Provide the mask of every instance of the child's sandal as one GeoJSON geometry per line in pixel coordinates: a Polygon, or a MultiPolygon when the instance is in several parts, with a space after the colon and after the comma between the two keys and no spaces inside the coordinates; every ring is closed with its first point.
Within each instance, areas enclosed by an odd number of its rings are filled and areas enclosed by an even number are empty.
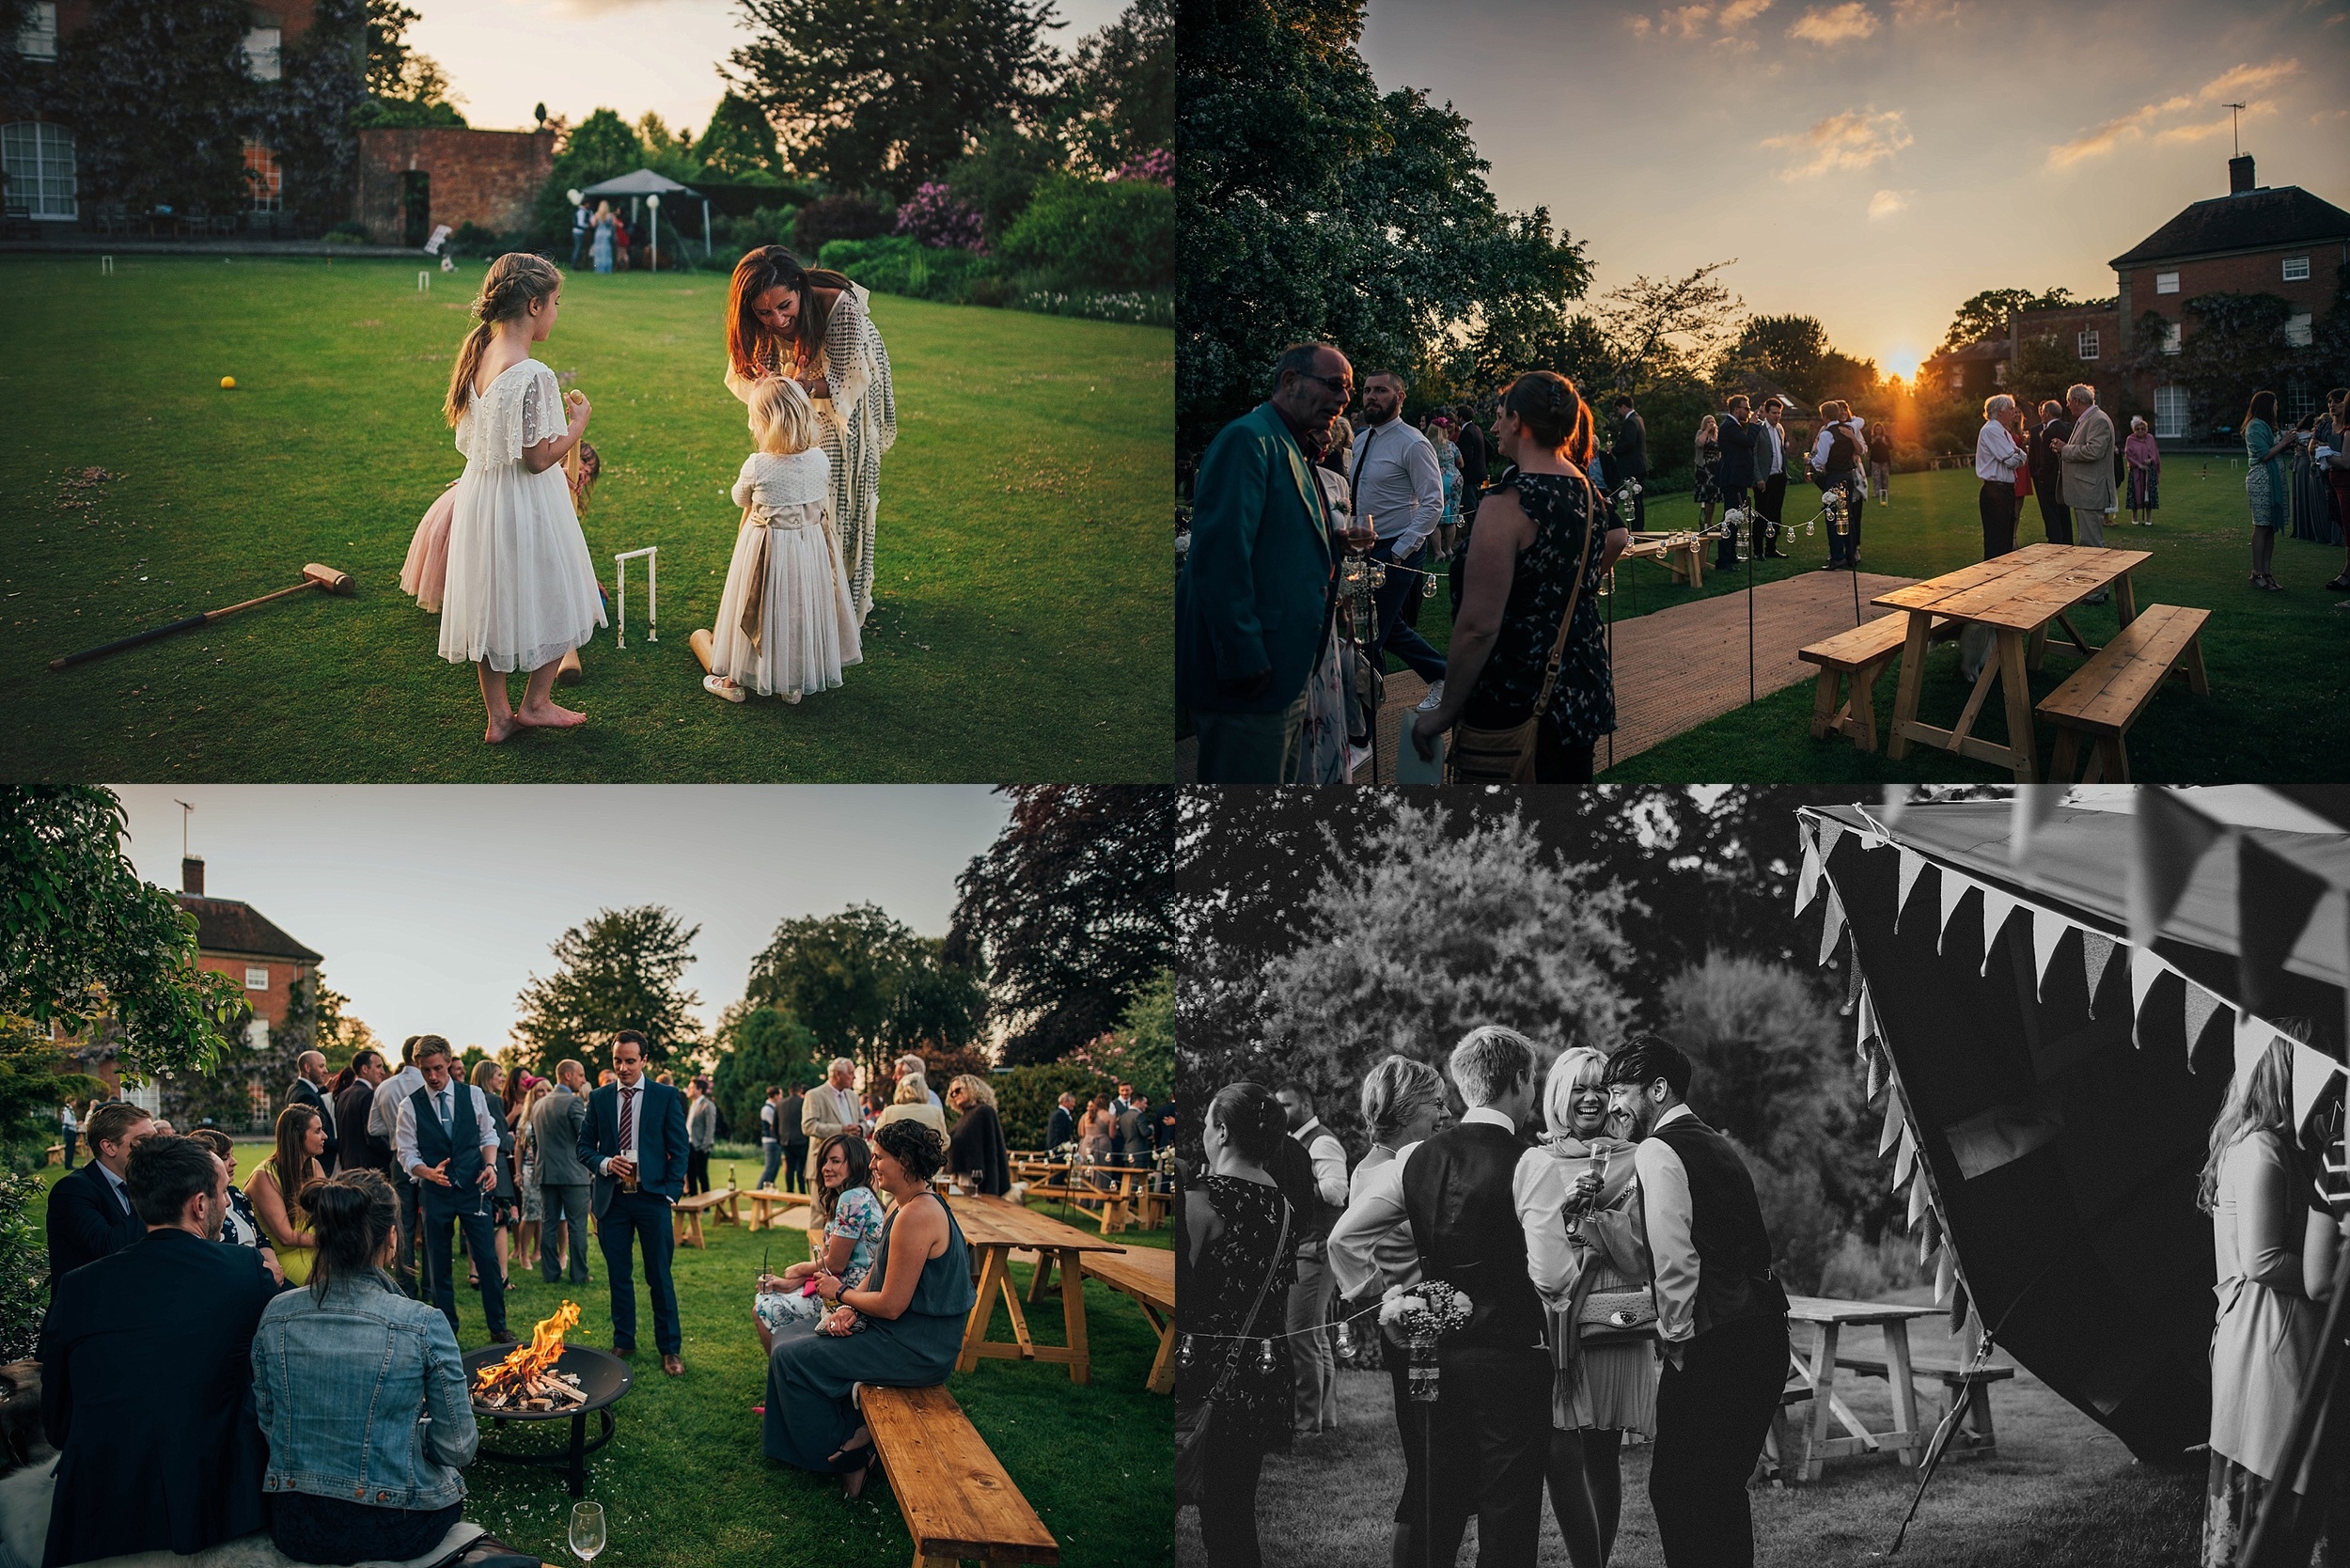
{"type": "Polygon", "coordinates": [[[703,686],[705,690],[731,702],[740,703],[746,699],[746,695],[742,688],[726,678],[712,674],[705,676],[703,686]]]}

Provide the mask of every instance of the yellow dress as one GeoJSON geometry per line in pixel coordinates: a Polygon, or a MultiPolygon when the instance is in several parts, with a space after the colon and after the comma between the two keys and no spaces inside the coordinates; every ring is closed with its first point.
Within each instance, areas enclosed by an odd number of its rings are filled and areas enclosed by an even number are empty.
{"type": "MultiPolygon", "coordinates": [[[[278,1246],[263,1225],[263,1242],[274,1249],[288,1282],[296,1285],[306,1284],[316,1250],[310,1247],[290,1247],[278,1246]]],[[[247,1179],[244,1190],[250,1200],[254,1194],[254,1184],[265,1172],[276,1183],[275,1160],[274,1155],[260,1163],[247,1179]]],[[[298,1230],[304,1228],[305,1217],[291,1197],[284,1194],[280,1184],[281,1200],[298,1230]]]]}

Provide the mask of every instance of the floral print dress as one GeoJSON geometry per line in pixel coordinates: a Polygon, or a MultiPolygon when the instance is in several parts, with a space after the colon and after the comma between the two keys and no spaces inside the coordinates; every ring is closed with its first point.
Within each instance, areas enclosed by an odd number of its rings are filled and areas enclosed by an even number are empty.
{"type": "Polygon", "coordinates": [[[1296,1221],[1291,1221],[1287,1243],[1281,1243],[1285,1201],[1275,1186],[1236,1177],[1207,1175],[1192,1183],[1222,1222],[1222,1232],[1195,1263],[1187,1240],[1178,1247],[1178,1294],[1184,1304],[1183,1327],[1196,1341],[1188,1364],[1179,1361],[1176,1394],[1179,1408],[1189,1412],[1214,1394],[1217,1397],[1215,1436],[1219,1443],[1252,1445],[1269,1450],[1287,1449],[1292,1427],[1292,1381],[1289,1341],[1282,1337],[1287,1289],[1295,1279],[1296,1221]],[[1238,1339],[1261,1287],[1265,1294],[1246,1340],[1238,1339]]]}
{"type": "MultiPolygon", "coordinates": [[[[1556,740],[1568,745],[1586,745],[1614,731],[1616,718],[1599,588],[1605,532],[1618,525],[1609,498],[1600,494],[1597,520],[1588,519],[1585,482],[1575,476],[1515,473],[1500,487],[1513,492],[1536,527],[1534,541],[1517,559],[1503,619],[1493,649],[1464,710],[1464,722],[1479,729],[1507,729],[1524,722],[1532,710],[1571,591],[1588,525],[1593,529],[1573,624],[1543,722],[1556,740]]],[[[1464,579],[1468,541],[1462,540],[1452,567],[1456,582],[1464,579]]]]}
{"type": "MultiPolygon", "coordinates": [[[[843,1191],[822,1233],[828,1240],[846,1236],[854,1242],[851,1256],[840,1276],[844,1289],[861,1288],[872,1265],[887,1219],[878,1195],[869,1186],[855,1186],[843,1191]]],[[[819,1297],[793,1288],[778,1293],[755,1294],[754,1309],[759,1319],[773,1333],[791,1322],[814,1323],[828,1309],[819,1297]]]]}

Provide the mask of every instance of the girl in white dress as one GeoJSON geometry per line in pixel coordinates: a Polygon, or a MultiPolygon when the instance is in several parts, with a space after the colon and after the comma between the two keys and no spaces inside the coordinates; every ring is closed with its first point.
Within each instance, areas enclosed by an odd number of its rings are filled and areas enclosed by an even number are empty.
{"type": "Polygon", "coordinates": [[[793,381],[771,377],[751,388],[748,423],[758,448],[744,461],[731,495],[745,510],[717,616],[706,689],[729,701],[744,701],[746,689],[797,703],[805,693],[840,685],[842,666],[861,662],[858,618],[832,519],[830,470],[817,415],[806,391],[793,381]]]}
{"type": "Polygon", "coordinates": [[[552,370],[529,356],[529,347],[550,336],[557,318],[562,274],[553,263],[533,255],[510,252],[490,265],[472,310],[478,320],[459,352],[444,412],[468,463],[453,493],[439,648],[445,660],[475,664],[488,719],[485,741],[501,743],[521,728],[565,728],[583,723],[587,715],[555,705],[550,693],[565,654],[584,645],[605,620],[599,586],[560,464],[584,435],[591,411],[586,397],[574,390],[567,401],[552,370]],[[510,706],[506,676],[520,668],[530,673],[522,703],[510,706]]]}

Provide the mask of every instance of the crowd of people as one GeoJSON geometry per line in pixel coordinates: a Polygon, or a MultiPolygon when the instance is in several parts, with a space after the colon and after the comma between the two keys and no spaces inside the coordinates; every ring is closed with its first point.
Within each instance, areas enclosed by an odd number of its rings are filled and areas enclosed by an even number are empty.
{"type": "MultiPolygon", "coordinates": [[[[2265,388],[2253,393],[2241,424],[2247,463],[2246,486],[2252,525],[2252,585],[2270,591],[2283,591],[2273,573],[2275,541],[2289,528],[2296,537],[2350,547],[2350,389],[2337,388],[2328,392],[2326,409],[2289,425],[2280,423],[2278,394],[2265,388]]],[[[2350,591],[2350,554],[2342,572],[2323,586],[2330,591],[2350,591]]]]}
{"type": "MultiPolygon", "coordinates": [[[[369,1048],[334,1077],[319,1052],[303,1053],[268,1155],[237,1185],[237,1146],[214,1126],[181,1135],[142,1107],[117,1099],[67,1116],[90,1155],[53,1188],[47,1216],[51,1298],[39,1347],[43,1435],[58,1450],[43,1568],[164,1547],[185,1554],[264,1529],[287,1557],[319,1564],[407,1559],[431,1550],[460,1520],[477,1430],[459,1345],[458,1247],[493,1346],[516,1342],[505,1316],[509,1262],[586,1286],[592,1231],[609,1292],[610,1350],[637,1354],[639,1266],[662,1372],[684,1376],[671,1208],[690,1191],[705,1190],[720,1119],[708,1078],[649,1073],[645,1036],[620,1030],[593,1090],[583,1063],[565,1059],[549,1079],[518,1073],[510,1105],[505,1068],[484,1060],[467,1082],[440,1036],[411,1037],[395,1065],[369,1048]]],[[[1007,1148],[992,1086],[974,1074],[930,1090],[921,1057],[907,1056],[860,1095],[852,1061],[836,1059],[817,1089],[771,1088],[760,1118],[772,1177],[794,1146],[795,1187],[811,1188],[810,1260],[758,1280],[750,1325],[769,1360],[761,1445],[775,1461],[833,1476],[855,1496],[875,1457],[852,1395],[855,1384],[923,1386],[943,1382],[958,1354],[975,1287],[960,1230],[933,1184],[1000,1194],[1009,1188],[1007,1148]]],[[[1127,1117],[1152,1115],[1136,1094],[1127,1117]]]]}
{"type": "MultiPolygon", "coordinates": [[[[1202,1130],[1203,1166],[1185,1172],[1178,1263],[1183,1341],[1178,1374],[1179,1505],[1196,1505],[1209,1568],[1253,1568],[1282,1544],[1260,1542],[1257,1499],[1269,1453],[1313,1454],[1316,1435],[1339,1424],[1333,1342],[1375,1341],[1390,1378],[1402,1474],[1390,1550],[1396,1568],[1452,1564],[1471,1516],[1485,1568],[1535,1562],[1546,1510],[1574,1568],[1605,1565],[1622,1520],[1622,1448],[1629,1434],[1652,1440],[1647,1494],[1666,1562],[1681,1567],[1752,1562],[1753,1527],[1747,1488],[1788,1375],[1789,1311],[1753,1182],[1736,1147],[1689,1105],[1690,1060],[1666,1040],[1637,1036],[1610,1053],[1575,1045],[1552,1058],[1512,1029],[1473,1028],[1450,1053],[1444,1071],[1397,1054],[1369,1068],[1358,1091],[1371,1147],[1354,1166],[1302,1089],[1233,1083],[1212,1097],[1202,1130]],[[1456,1292],[1460,1309],[1418,1320],[1402,1307],[1456,1292]],[[1434,1400],[1414,1397],[1433,1368],[1434,1400]]],[[[2320,1169],[2295,1143],[2290,1041],[2281,1039],[2240,1071],[2213,1126],[2198,1202],[2213,1218],[2219,1306],[2212,1347],[2214,1401],[2201,1562],[2230,1568],[2260,1503],[2282,1488],[2295,1562],[2308,1561],[2320,1531],[2350,1539],[2350,1478],[2281,1473],[2295,1404],[2320,1345],[2324,1307],[2350,1226],[2316,1196],[2320,1169]]]]}

